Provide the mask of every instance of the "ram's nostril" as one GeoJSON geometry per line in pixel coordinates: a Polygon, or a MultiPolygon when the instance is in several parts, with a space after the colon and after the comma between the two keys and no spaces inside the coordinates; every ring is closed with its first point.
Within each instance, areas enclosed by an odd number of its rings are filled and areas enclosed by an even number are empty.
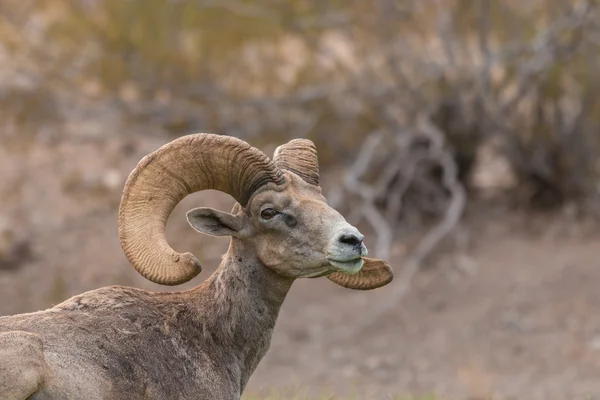
{"type": "Polygon", "coordinates": [[[354,246],[359,246],[363,243],[363,238],[358,236],[354,234],[344,234],[340,236],[339,241],[344,244],[354,246]]]}

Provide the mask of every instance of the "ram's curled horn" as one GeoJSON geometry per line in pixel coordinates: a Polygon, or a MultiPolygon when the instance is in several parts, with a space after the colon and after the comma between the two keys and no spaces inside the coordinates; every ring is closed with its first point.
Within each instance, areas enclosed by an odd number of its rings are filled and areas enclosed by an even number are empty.
{"type": "Polygon", "coordinates": [[[319,187],[319,169],[317,151],[313,142],[307,139],[294,139],[280,146],[275,150],[273,160],[278,168],[290,171],[302,178],[306,182],[319,187]]]}
{"type": "Polygon", "coordinates": [[[268,183],[283,184],[285,179],[280,169],[261,151],[236,138],[212,134],[195,134],[184,136],[169,143],[142,159],[130,175],[125,185],[119,211],[119,236],[121,245],[132,266],[142,275],[153,282],[166,285],[177,285],[190,280],[201,271],[200,262],[190,253],[178,253],[171,248],[166,240],[165,227],[168,217],[177,204],[187,195],[201,190],[212,189],[228,193],[244,207],[257,189],[268,183]]]}
{"type": "Polygon", "coordinates": [[[363,257],[364,265],[358,274],[350,275],[337,272],[331,274],[327,276],[330,280],[343,287],[358,290],[372,290],[386,285],[393,280],[393,272],[388,263],[382,260],[363,257]]]}

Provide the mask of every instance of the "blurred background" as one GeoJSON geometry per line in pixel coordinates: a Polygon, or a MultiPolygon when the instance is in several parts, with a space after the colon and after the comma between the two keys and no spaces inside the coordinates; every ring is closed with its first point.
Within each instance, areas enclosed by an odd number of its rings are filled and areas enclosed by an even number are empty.
{"type": "MultiPolygon", "coordinates": [[[[371,255],[389,260],[397,276],[392,284],[373,292],[349,292],[324,279],[297,281],[284,305],[269,352],[250,381],[248,392],[260,398],[273,391],[314,396],[332,393],[336,398],[385,399],[392,395],[425,395],[432,399],[600,399],[600,234],[598,220],[600,213],[600,16],[594,1],[536,0],[375,0],[371,1],[273,0],[1,0],[0,13],[0,315],[42,310],[83,291],[117,283],[155,290],[178,290],[148,283],[130,267],[119,246],[116,225],[121,191],[128,174],[143,156],[178,136],[202,131],[238,136],[271,155],[276,146],[298,136],[313,139],[319,150],[323,189],[330,202],[365,233],[371,255]]],[[[228,240],[199,236],[185,223],[184,212],[201,204],[229,210],[234,200],[211,191],[188,196],[176,209],[169,222],[168,237],[175,250],[195,252],[206,270],[185,288],[197,285],[217,266],[228,240]]]]}

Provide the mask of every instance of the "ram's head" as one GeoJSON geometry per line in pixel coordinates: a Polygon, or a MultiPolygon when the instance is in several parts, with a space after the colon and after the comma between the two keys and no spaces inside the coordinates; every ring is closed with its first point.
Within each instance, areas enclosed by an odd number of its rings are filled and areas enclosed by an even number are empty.
{"type": "Polygon", "coordinates": [[[259,150],[236,138],[209,134],[197,134],[182,137],[166,145],[143,159],[129,177],[122,199],[119,220],[119,232],[122,246],[130,262],[140,273],[153,282],[174,285],[188,281],[201,271],[200,263],[192,254],[175,252],[167,243],[165,235],[166,220],[173,209],[187,194],[206,189],[216,189],[232,195],[237,201],[231,213],[208,208],[197,208],[188,212],[188,222],[199,232],[219,236],[230,236],[239,241],[265,266],[282,275],[294,278],[327,276],[331,280],[342,286],[355,289],[373,289],[389,283],[394,276],[386,262],[365,257],[367,253],[362,234],[345,220],[342,215],[328,205],[319,185],[319,174],[317,153],[312,141],[297,139],[278,147],[272,160],[259,150]]]}

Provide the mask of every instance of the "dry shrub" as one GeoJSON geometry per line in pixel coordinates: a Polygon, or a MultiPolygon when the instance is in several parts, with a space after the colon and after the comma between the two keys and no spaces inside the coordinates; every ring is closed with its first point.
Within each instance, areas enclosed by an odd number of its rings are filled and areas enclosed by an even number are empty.
{"type": "Polygon", "coordinates": [[[598,108],[595,72],[598,66],[598,14],[592,1],[567,2],[544,0],[529,2],[486,0],[474,3],[464,0],[440,1],[268,1],[51,0],[44,2],[24,1],[2,3],[0,30],[24,35],[5,35],[4,51],[40,68],[28,68],[29,73],[53,91],[68,91],[109,104],[133,122],[151,124],[174,136],[200,131],[214,131],[245,138],[262,147],[298,136],[311,138],[318,144],[323,164],[352,162],[370,136],[383,135],[390,138],[373,157],[372,176],[361,177],[370,184],[385,174],[388,189],[374,199],[381,209],[398,203],[398,186],[405,187],[402,207],[415,204],[397,215],[440,214],[448,197],[439,160],[420,161],[414,173],[410,163],[431,145],[431,136],[423,133],[423,120],[441,130],[444,151],[455,159],[459,181],[468,186],[479,148],[493,138],[501,140],[503,151],[517,176],[526,201],[539,205],[556,205],[598,194],[598,108]],[[39,16],[36,30],[28,32],[26,16],[39,16]],[[39,37],[52,37],[51,44],[44,46],[39,37]]]}
{"type": "MultiPolygon", "coordinates": [[[[394,144],[385,146],[376,153],[370,168],[378,178],[390,170],[397,170],[396,181],[406,180],[406,170],[412,170],[410,155],[423,146],[422,121],[433,124],[443,133],[445,144],[453,155],[459,179],[467,186],[481,146],[493,140],[501,143],[502,154],[509,162],[518,181],[516,189],[525,205],[539,207],[555,207],[566,203],[597,198],[599,181],[598,89],[594,75],[598,68],[598,12],[592,1],[569,3],[546,1],[523,4],[488,0],[479,2],[475,7],[466,7],[468,2],[431,2],[403,9],[411,20],[423,22],[401,37],[393,24],[386,24],[389,14],[382,15],[364,29],[373,34],[370,40],[356,41],[357,59],[367,60],[356,77],[357,85],[345,95],[354,95],[372,108],[379,124],[374,131],[386,132],[398,137],[394,144]],[[404,157],[407,161],[398,166],[397,157],[404,157]]],[[[407,208],[407,212],[430,210],[431,196],[443,205],[444,193],[441,177],[439,163],[419,166],[403,192],[405,208],[409,203],[410,195],[418,187],[429,187],[416,195],[417,210],[407,208]]],[[[381,191],[380,202],[388,203],[398,197],[391,178],[388,190],[381,191]]]]}

